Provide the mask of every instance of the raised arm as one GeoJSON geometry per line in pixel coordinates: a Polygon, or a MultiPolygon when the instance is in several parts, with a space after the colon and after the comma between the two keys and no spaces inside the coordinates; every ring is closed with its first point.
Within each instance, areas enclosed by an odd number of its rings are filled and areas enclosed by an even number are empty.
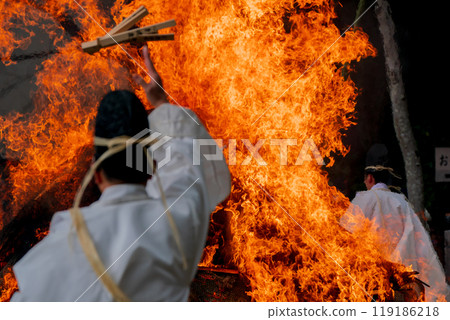
{"type": "Polygon", "coordinates": [[[133,77],[134,81],[139,85],[142,86],[146,94],[148,101],[156,108],[165,103],[168,103],[165,90],[164,90],[161,78],[157,72],[150,57],[149,52],[148,46],[145,44],[143,47],[142,52],[143,58],[149,75],[152,80],[148,83],[140,76],[138,74],[134,74],[133,77]]]}
{"type": "MultiPolygon", "coordinates": [[[[149,84],[137,74],[133,76],[134,80],[143,87],[150,103],[156,108],[149,116],[150,132],[159,138],[161,143],[155,144],[151,149],[153,156],[157,163],[158,172],[161,178],[165,195],[169,197],[176,198],[190,186],[198,190],[203,190],[202,198],[208,203],[208,210],[213,210],[215,206],[227,197],[230,191],[231,185],[230,173],[224,158],[212,157],[208,161],[204,155],[218,154],[222,152],[194,112],[186,108],[170,104],[167,99],[166,93],[163,88],[161,79],[154,66],[149,55],[148,47],[144,46],[142,53],[151,80],[149,84]],[[206,144],[201,149],[198,145],[202,143],[206,144]]],[[[156,188],[154,178],[146,185],[150,196],[159,197],[159,192],[156,188]]]]}

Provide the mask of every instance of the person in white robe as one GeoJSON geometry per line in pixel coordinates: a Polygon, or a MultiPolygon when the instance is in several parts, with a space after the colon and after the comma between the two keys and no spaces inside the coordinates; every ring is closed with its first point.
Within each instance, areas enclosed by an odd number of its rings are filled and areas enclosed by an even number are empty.
{"type": "Polygon", "coordinates": [[[444,270],[435,251],[429,235],[417,215],[404,195],[400,193],[392,192],[387,185],[393,172],[391,168],[387,166],[387,150],[384,145],[374,145],[369,151],[364,182],[368,191],[358,192],[353,200],[348,210],[341,218],[341,225],[352,233],[362,227],[365,221],[370,220],[370,228],[378,237],[379,248],[386,256],[387,260],[407,266],[411,266],[413,270],[419,272],[418,278],[430,286],[425,288],[425,300],[430,302],[447,299],[450,291],[446,282],[444,270]]]}
{"type": "MultiPolygon", "coordinates": [[[[105,271],[130,301],[186,301],[205,245],[211,214],[215,207],[229,195],[231,182],[229,170],[224,160],[207,160],[202,156],[199,165],[193,162],[194,143],[196,139],[212,139],[193,111],[168,103],[160,79],[153,66],[146,45],[143,50],[144,59],[153,81],[148,83],[136,75],[134,80],[143,87],[150,102],[155,108],[148,117],[151,131],[171,138],[153,152],[155,162],[165,162],[168,153],[171,160],[157,169],[163,190],[163,196],[154,175],[147,183],[138,183],[109,178],[101,167],[95,173],[95,181],[102,193],[98,201],[80,210],[99,256],[105,267],[105,271]],[[171,226],[167,214],[169,209],[176,226],[171,226]],[[174,227],[180,239],[181,249],[174,236],[174,227]]],[[[55,213],[52,219],[48,235],[28,252],[13,268],[19,288],[10,301],[114,301],[114,296],[99,279],[87,258],[75,231],[69,210],[55,213]]]]}

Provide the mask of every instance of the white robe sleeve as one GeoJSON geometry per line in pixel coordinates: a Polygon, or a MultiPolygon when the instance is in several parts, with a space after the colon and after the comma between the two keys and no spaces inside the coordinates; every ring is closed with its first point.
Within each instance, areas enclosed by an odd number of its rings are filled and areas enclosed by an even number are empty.
{"type": "Polygon", "coordinates": [[[366,215],[372,211],[373,204],[365,200],[364,192],[358,192],[355,197],[351,202],[349,207],[340,220],[340,225],[349,231],[354,232],[361,227],[366,219],[370,219],[371,216],[366,215]]]}
{"type": "MultiPolygon", "coordinates": [[[[223,153],[197,117],[195,113],[188,109],[169,104],[163,104],[153,111],[149,117],[150,129],[152,133],[157,133],[173,138],[153,151],[153,156],[158,164],[158,172],[161,178],[164,191],[168,196],[179,194],[183,191],[178,188],[183,171],[192,170],[197,171],[197,176],[205,186],[210,211],[214,210],[214,208],[230,194],[231,180],[228,167],[223,158],[223,153]],[[182,139],[185,143],[183,147],[171,148],[171,145],[177,141],[182,139]]],[[[154,198],[160,198],[160,193],[153,178],[147,185],[147,192],[154,198]]],[[[194,183],[195,179],[191,181],[184,181],[183,185],[194,183]]],[[[185,175],[189,180],[193,177],[185,175]]]]}

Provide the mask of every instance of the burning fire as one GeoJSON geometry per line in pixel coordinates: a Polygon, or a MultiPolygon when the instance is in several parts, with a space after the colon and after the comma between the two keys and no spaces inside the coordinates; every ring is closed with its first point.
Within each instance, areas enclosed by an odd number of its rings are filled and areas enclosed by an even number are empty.
{"type": "Polygon", "coordinates": [[[1,283],[2,285],[0,292],[0,302],[7,301],[8,301],[13,294],[14,292],[18,290],[18,286],[13,274],[13,273],[10,267],[5,271],[5,275],[2,281],[4,283],[1,283]]]}
{"type": "MultiPolygon", "coordinates": [[[[13,53],[17,50],[26,50],[35,39],[36,30],[45,31],[57,51],[36,68],[37,89],[32,95],[34,110],[27,114],[12,113],[0,117],[0,135],[7,159],[17,159],[19,164],[7,165],[9,192],[2,200],[8,203],[8,210],[0,213],[0,223],[7,224],[19,214],[22,207],[51,190],[58,202],[51,205],[54,211],[69,207],[82,175],[80,160],[89,158],[88,150],[92,142],[92,126],[98,101],[109,90],[131,88],[145,101],[145,94],[131,82],[131,72],[144,73],[137,48],[131,45],[105,49],[91,56],[81,51],[81,43],[101,36],[143,4],[152,13],[139,23],[143,26],[171,19],[177,20],[175,42],[150,43],[151,54],[166,88],[177,104],[191,108],[200,116],[214,137],[225,141],[224,155],[234,152],[236,165],[229,165],[233,178],[233,192],[222,209],[230,218],[228,222],[232,237],[226,244],[231,254],[230,261],[249,281],[252,290],[248,294],[257,301],[369,301],[375,290],[381,301],[392,292],[382,257],[374,247],[375,238],[365,235],[364,241],[340,228],[337,221],[350,203],[336,188],[330,187],[325,171],[313,161],[305,161],[303,165],[294,165],[303,142],[309,138],[316,144],[322,156],[329,159],[328,167],[333,164],[332,154],[346,154],[348,150],[341,141],[344,130],[352,125],[357,89],[350,78],[344,79],[341,75],[343,64],[377,54],[364,32],[352,29],[339,39],[340,32],[333,22],[335,1],[325,0],[166,1],[162,6],[160,1],[32,0],[9,1],[0,0],[1,18],[0,51],[2,62],[7,66],[14,64],[13,53]],[[262,139],[296,139],[298,145],[290,145],[285,159],[288,165],[280,165],[281,145],[263,144],[258,151],[267,164],[261,167],[254,158],[241,165],[250,154],[242,138],[254,145],[262,139]],[[232,149],[226,141],[237,141],[232,149]]],[[[2,299],[6,301],[15,289],[10,272],[5,272],[6,291],[2,291],[2,299]]],[[[217,242],[207,248],[202,265],[210,265],[218,246],[217,242]]]]}

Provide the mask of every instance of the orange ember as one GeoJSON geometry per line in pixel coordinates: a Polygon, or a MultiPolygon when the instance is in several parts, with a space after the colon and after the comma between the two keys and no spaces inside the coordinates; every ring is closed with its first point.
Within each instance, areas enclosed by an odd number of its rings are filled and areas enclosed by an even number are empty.
{"type": "MultiPolygon", "coordinates": [[[[98,101],[108,90],[133,88],[144,101],[144,93],[132,83],[131,72],[144,73],[137,48],[131,45],[115,46],[91,55],[82,52],[81,43],[101,36],[143,4],[151,13],[138,24],[142,26],[172,19],[176,19],[175,41],[150,43],[151,56],[174,102],[194,110],[204,122],[214,137],[224,142],[224,154],[228,158],[233,178],[233,192],[222,209],[230,215],[229,226],[233,239],[227,243],[234,266],[250,281],[252,299],[258,301],[370,301],[375,291],[381,301],[392,292],[381,254],[374,247],[375,238],[344,232],[337,222],[350,202],[335,188],[329,186],[327,175],[310,151],[302,164],[297,163],[305,141],[312,141],[331,167],[333,161],[332,154],[346,154],[348,149],[342,142],[343,131],[352,125],[357,89],[350,78],[344,79],[341,75],[343,64],[377,54],[365,33],[357,29],[348,31],[343,38],[335,25],[334,0],[294,0],[164,1],[143,0],[139,1],[118,0],[111,6],[92,0],[10,1],[0,0],[1,13],[0,54],[6,67],[16,62],[10,58],[15,49],[27,50],[37,29],[46,31],[57,52],[36,68],[36,90],[32,95],[34,110],[26,114],[12,113],[0,117],[0,139],[4,142],[6,158],[20,161],[6,168],[10,185],[9,212],[0,212],[0,222],[7,223],[20,214],[20,207],[53,189],[55,211],[70,206],[81,176],[78,165],[92,139],[93,122],[98,101]],[[248,151],[259,142],[259,160],[248,151]],[[69,180],[69,187],[57,188],[69,180]],[[69,19],[74,25],[66,27],[69,19]]],[[[205,252],[203,265],[210,264],[219,244],[213,243],[205,252]]],[[[2,297],[15,289],[12,283],[2,297]]]]}

